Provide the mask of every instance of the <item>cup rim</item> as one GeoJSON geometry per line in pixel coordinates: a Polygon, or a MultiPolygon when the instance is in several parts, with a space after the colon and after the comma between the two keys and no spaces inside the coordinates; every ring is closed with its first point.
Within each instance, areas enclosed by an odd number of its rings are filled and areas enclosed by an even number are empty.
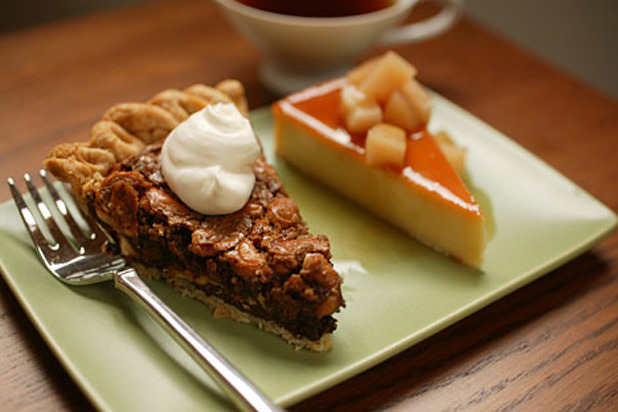
{"type": "Polygon", "coordinates": [[[395,16],[408,10],[420,0],[396,0],[393,4],[382,9],[367,13],[355,15],[336,17],[311,17],[288,15],[267,11],[252,7],[235,0],[214,0],[221,6],[232,10],[238,13],[266,21],[282,24],[291,24],[305,26],[334,26],[344,24],[361,24],[395,16]]]}

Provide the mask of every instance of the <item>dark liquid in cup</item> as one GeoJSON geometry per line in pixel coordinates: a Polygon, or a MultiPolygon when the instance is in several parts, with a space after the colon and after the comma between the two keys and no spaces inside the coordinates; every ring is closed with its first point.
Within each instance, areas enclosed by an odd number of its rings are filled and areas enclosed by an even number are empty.
{"type": "Polygon", "coordinates": [[[380,10],[391,6],[396,0],[236,0],[239,2],[251,7],[271,12],[288,15],[307,17],[339,17],[356,15],[368,13],[380,10]]]}

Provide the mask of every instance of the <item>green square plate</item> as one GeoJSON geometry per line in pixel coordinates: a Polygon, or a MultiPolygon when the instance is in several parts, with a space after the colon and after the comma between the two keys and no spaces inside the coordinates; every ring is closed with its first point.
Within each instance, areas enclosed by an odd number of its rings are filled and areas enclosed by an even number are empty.
{"type": "MultiPolygon", "coordinates": [[[[160,296],[281,406],[293,404],[364,370],[405,349],[535,279],[586,250],[616,227],[616,215],[581,189],[503,135],[439,96],[435,96],[431,129],[447,129],[458,143],[468,147],[469,186],[486,213],[490,236],[482,271],[468,269],[430,250],[368,214],[336,194],[311,181],[275,159],[274,163],[290,195],[297,201],[313,232],[329,235],[335,262],[345,277],[344,292],[348,307],[337,315],[339,322],[332,350],[324,355],[292,350],[283,340],[252,327],[227,320],[215,320],[200,303],[180,296],[160,282],[149,282],[160,296]]],[[[0,262],[3,276],[47,343],[97,408],[104,410],[217,410],[231,408],[202,371],[142,311],[109,284],[69,288],[52,278],[38,261],[12,202],[0,204],[0,262]]],[[[252,112],[252,121],[263,142],[268,158],[273,160],[271,136],[273,122],[268,107],[252,112]]]]}

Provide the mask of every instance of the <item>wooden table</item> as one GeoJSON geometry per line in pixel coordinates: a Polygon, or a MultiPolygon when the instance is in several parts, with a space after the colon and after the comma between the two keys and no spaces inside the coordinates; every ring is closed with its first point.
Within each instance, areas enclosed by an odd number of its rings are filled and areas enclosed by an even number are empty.
{"type": "MultiPolygon", "coordinates": [[[[614,234],[588,252],[537,281],[374,368],[291,408],[295,411],[450,410],[618,410],[618,236],[614,234]]],[[[195,82],[212,83],[232,75],[246,84],[251,107],[259,107],[275,99],[259,83],[256,75],[257,53],[222,18],[210,1],[185,0],[159,3],[88,16],[0,36],[0,178],[36,170],[47,151],[59,142],[85,139],[90,126],[108,106],[119,101],[142,101],[164,87],[182,87],[195,82]]],[[[464,19],[450,33],[434,40],[397,50],[418,65],[421,81],[513,138],[611,207],[618,211],[618,104],[574,80],[476,24],[464,19]]],[[[0,280],[0,409],[15,411],[54,410],[83,410],[92,408],[36,332],[4,282],[0,280]]],[[[9,199],[5,184],[0,185],[0,200],[9,199]]]]}

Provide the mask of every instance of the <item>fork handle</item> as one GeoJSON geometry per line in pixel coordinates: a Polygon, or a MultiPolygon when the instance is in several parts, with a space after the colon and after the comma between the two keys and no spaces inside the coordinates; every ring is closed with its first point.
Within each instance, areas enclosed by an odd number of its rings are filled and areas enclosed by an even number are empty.
{"type": "Polygon", "coordinates": [[[126,268],[114,274],[115,287],[124,292],[147,311],[186,351],[220,386],[240,409],[261,412],[283,412],[283,410],[274,404],[238,370],[231,365],[225,358],[153,293],[132,268],[126,268]]]}

